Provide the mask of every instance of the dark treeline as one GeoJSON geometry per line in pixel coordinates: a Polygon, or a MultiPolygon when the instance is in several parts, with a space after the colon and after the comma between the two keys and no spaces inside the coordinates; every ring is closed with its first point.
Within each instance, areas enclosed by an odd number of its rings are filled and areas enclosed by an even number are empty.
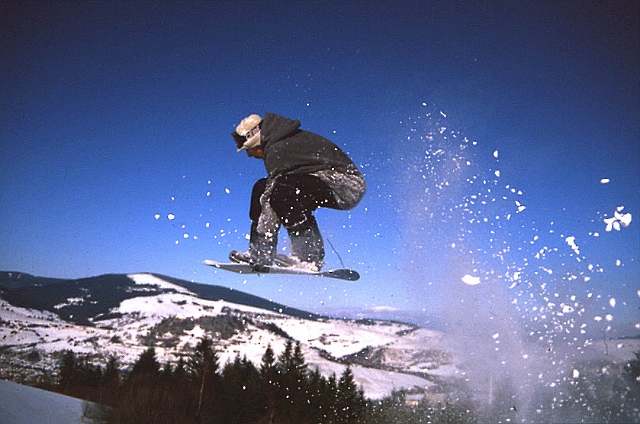
{"type": "Polygon", "coordinates": [[[202,338],[190,357],[179,360],[175,365],[158,363],[154,347],[143,352],[127,374],[119,372],[117,358],[111,358],[104,370],[77,358],[73,352],[67,351],[59,362],[59,390],[66,394],[93,401],[106,406],[104,413],[105,421],[112,423],[250,423],[363,422],[367,405],[362,390],[357,388],[351,371],[348,367],[340,377],[325,378],[316,371],[309,371],[299,345],[287,342],[284,352],[277,359],[270,346],[265,350],[259,369],[245,358],[236,357],[234,361],[221,367],[211,339],[202,338]]]}
{"type": "MultiPolygon", "coordinates": [[[[158,363],[154,347],[146,349],[127,373],[119,371],[117,359],[112,357],[104,370],[76,357],[72,351],[66,351],[60,362],[58,391],[107,406],[101,411],[106,423],[271,423],[275,424],[334,423],[389,423],[392,415],[403,417],[403,422],[423,422],[417,419],[411,420],[411,414],[415,409],[406,407],[403,394],[395,393],[388,399],[373,402],[365,399],[363,390],[356,385],[352,371],[348,366],[339,377],[334,374],[327,378],[316,370],[309,370],[299,344],[288,341],[282,354],[277,358],[270,345],[266,350],[258,367],[245,358],[236,357],[234,361],[221,367],[211,339],[202,338],[191,356],[180,360],[175,365],[158,363]]],[[[465,407],[460,414],[449,405],[447,412],[455,422],[476,422],[465,407]]]]}
{"type": "Polygon", "coordinates": [[[385,399],[373,401],[365,398],[362,389],[357,387],[351,370],[348,366],[338,378],[334,373],[327,378],[307,365],[299,345],[288,341],[282,354],[276,357],[270,345],[266,350],[258,367],[245,358],[238,357],[221,367],[211,339],[202,338],[190,356],[181,359],[175,364],[160,364],[153,347],[144,351],[128,372],[119,370],[117,358],[111,357],[104,368],[90,364],[86,359],[79,358],[71,351],[66,351],[59,362],[59,380],[55,389],[65,394],[92,401],[104,406],[99,412],[106,423],[243,423],[270,424],[343,423],[404,424],[434,422],[443,423],[465,423],[521,421],[533,417],[538,421],[571,422],[584,419],[601,422],[634,422],[639,417],[640,387],[640,353],[618,373],[603,364],[586,364],[579,374],[589,376],[552,391],[546,390],[535,394],[528,401],[531,411],[518,411],[514,405],[517,391],[512,382],[498,385],[492,404],[480,404],[473,400],[467,387],[447,387],[448,395],[435,402],[425,398],[417,403],[407,404],[404,392],[395,392],[385,399]]]}

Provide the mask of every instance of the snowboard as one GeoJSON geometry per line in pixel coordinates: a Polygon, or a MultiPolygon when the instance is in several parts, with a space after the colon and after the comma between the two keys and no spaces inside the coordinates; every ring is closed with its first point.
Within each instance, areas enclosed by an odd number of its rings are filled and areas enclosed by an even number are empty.
{"type": "Polygon", "coordinates": [[[259,274],[264,273],[275,274],[306,275],[339,279],[349,281],[357,281],[360,277],[359,273],[350,269],[335,269],[315,272],[297,269],[290,267],[281,267],[276,265],[268,266],[265,271],[259,273],[253,270],[248,263],[224,263],[211,260],[205,260],[202,264],[224,270],[242,274],[259,274]]]}

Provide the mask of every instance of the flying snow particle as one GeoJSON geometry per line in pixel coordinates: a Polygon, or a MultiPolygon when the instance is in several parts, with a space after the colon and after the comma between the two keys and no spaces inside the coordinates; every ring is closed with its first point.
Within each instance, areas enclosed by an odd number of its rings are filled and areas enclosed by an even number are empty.
{"type": "Polygon", "coordinates": [[[173,220],[175,219],[175,215],[170,213],[169,215],[168,213],[168,217],[167,215],[168,220],[173,220]]]}
{"type": "Polygon", "coordinates": [[[577,369],[573,369],[573,378],[579,378],[580,374],[578,370],[577,369]]]}
{"type": "Polygon", "coordinates": [[[225,188],[225,192],[226,194],[230,194],[230,190],[227,188],[225,188]]]}
{"type": "Polygon", "coordinates": [[[185,233],[184,232],[183,237],[184,239],[188,239],[189,238],[189,234],[185,233]]]}
{"type": "Polygon", "coordinates": [[[495,150],[493,153],[494,158],[498,158],[499,154],[498,150],[495,150]]]}
{"type": "Polygon", "coordinates": [[[632,216],[630,213],[622,214],[615,212],[615,216],[620,222],[620,224],[624,227],[628,227],[631,222],[632,218],[632,216]]]}
{"type": "Polygon", "coordinates": [[[621,227],[628,227],[632,220],[632,215],[629,213],[623,214],[621,213],[624,208],[624,206],[617,207],[613,217],[603,219],[606,225],[605,231],[609,232],[613,230],[620,231],[621,227]]]}
{"type": "Polygon", "coordinates": [[[606,178],[602,178],[600,181],[601,184],[608,184],[610,181],[610,179],[606,178]]]}
{"type": "Polygon", "coordinates": [[[609,298],[609,303],[612,308],[615,307],[616,303],[616,299],[615,298],[611,298],[610,300],[609,298]]]}
{"type": "Polygon", "coordinates": [[[576,245],[574,236],[570,236],[565,239],[566,243],[570,246],[575,253],[579,255],[580,254],[579,247],[576,245]]]}
{"type": "Polygon", "coordinates": [[[610,232],[611,232],[614,227],[619,231],[620,227],[619,228],[619,223],[616,222],[616,219],[613,217],[609,218],[605,218],[604,221],[606,225],[605,231],[610,232]]]}
{"type": "Polygon", "coordinates": [[[478,277],[474,277],[468,274],[461,278],[461,281],[470,286],[474,286],[480,284],[480,278],[478,277]]]}
{"type": "Polygon", "coordinates": [[[496,170],[494,173],[496,177],[500,177],[500,170],[496,170]]]}
{"type": "Polygon", "coordinates": [[[156,220],[159,220],[161,216],[160,214],[155,214],[154,217],[156,220]]]}

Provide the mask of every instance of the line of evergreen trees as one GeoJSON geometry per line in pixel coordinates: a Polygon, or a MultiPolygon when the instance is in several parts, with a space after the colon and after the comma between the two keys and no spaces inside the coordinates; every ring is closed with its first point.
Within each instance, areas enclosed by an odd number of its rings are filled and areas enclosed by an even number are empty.
{"type": "Polygon", "coordinates": [[[154,347],[145,350],[127,373],[120,372],[117,359],[111,356],[104,370],[67,350],[60,360],[58,391],[68,395],[92,401],[105,406],[97,414],[107,423],[204,423],[243,424],[370,423],[374,424],[440,422],[475,423],[477,418],[467,405],[447,403],[434,407],[424,401],[417,407],[406,406],[404,393],[396,392],[384,400],[374,401],[365,399],[363,390],[357,387],[351,368],[347,367],[339,377],[333,374],[327,378],[317,370],[309,370],[299,344],[287,341],[283,353],[277,358],[271,346],[267,348],[258,367],[245,358],[238,357],[221,367],[211,339],[205,337],[200,340],[193,353],[187,358],[181,358],[175,365],[158,363],[154,347]]]}
{"type": "Polygon", "coordinates": [[[363,391],[356,385],[351,369],[347,367],[338,379],[334,374],[327,379],[316,370],[309,371],[299,344],[288,341],[282,354],[277,358],[269,345],[258,368],[245,358],[238,357],[221,367],[211,339],[202,338],[189,358],[179,360],[176,365],[158,363],[154,347],[143,352],[126,375],[120,375],[116,358],[111,358],[104,370],[76,357],[73,352],[67,351],[59,362],[60,373],[59,390],[64,393],[109,406],[103,412],[105,420],[111,423],[366,423],[368,406],[363,391]]]}
{"type": "Polygon", "coordinates": [[[566,421],[585,417],[598,421],[624,422],[637,416],[640,397],[640,353],[619,373],[601,371],[609,368],[602,364],[585,364],[580,373],[584,379],[569,382],[556,392],[547,390],[533,394],[529,402],[534,411],[517,411],[514,405],[515,388],[506,383],[491,405],[479,404],[471,398],[466,387],[449,387],[451,395],[436,405],[425,399],[413,406],[406,405],[404,392],[395,392],[385,399],[374,401],[365,399],[362,389],[358,388],[349,367],[338,377],[334,374],[327,378],[307,366],[299,344],[288,341],[282,354],[277,357],[270,345],[266,350],[258,367],[245,358],[238,357],[221,367],[211,339],[205,337],[201,339],[192,354],[173,365],[159,363],[154,348],[145,350],[127,373],[120,371],[116,357],[110,358],[104,369],[76,356],[72,351],[66,351],[59,362],[59,379],[56,389],[63,393],[105,405],[100,412],[106,423],[254,423],[258,424],[353,423],[381,424],[400,423],[406,424],[432,422],[445,423],[469,423],[517,420],[531,415],[542,421],[559,419],[566,421]]]}

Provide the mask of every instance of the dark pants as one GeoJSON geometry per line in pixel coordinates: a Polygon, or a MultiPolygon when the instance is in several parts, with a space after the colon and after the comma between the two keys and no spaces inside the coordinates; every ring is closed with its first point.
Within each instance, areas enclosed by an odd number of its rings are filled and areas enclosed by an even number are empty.
{"type": "MultiPolygon", "coordinates": [[[[277,213],[282,225],[288,229],[302,225],[308,220],[313,219],[312,213],[319,207],[337,208],[334,197],[328,186],[317,177],[305,174],[298,175],[286,175],[277,178],[271,194],[270,203],[273,210],[277,213]]],[[[261,212],[260,197],[265,192],[267,178],[257,180],[253,188],[249,215],[251,220],[257,222],[261,212]]]]}
{"type": "MultiPolygon", "coordinates": [[[[322,261],[324,257],[323,241],[318,228],[313,212],[319,207],[337,208],[333,194],[329,187],[317,177],[305,174],[298,175],[286,175],[278,177],[275,181],[270,198],[270,205],[278,216],[281,224],[287,229],[292,245],[293,253],[303,261],[316,262],[322,261]]],[[[253,188],[249,214],[252,221],[252,239],[257,236],[255,229],[262,210],[260,200],[266,188],[267,178],[257,180],[253,188]]]]}

